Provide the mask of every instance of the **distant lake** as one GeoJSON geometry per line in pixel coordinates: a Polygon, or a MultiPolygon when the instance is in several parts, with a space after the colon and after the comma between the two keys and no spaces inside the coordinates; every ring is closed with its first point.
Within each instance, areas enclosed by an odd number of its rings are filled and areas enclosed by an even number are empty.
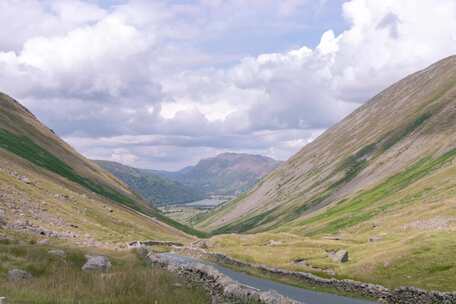
{"type": "Polygon", "coordinates": [[[196,207],[215,207],[231,199],[231,197],[212,197],[214,198],[210,198],[192,202],[190,203],[185,204],[185,206],[196,207]]]}

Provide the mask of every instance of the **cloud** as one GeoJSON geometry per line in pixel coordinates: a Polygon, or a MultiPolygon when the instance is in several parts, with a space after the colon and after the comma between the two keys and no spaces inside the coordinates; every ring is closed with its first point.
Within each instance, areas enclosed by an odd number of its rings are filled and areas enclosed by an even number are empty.
{"type": "Polygon", "coordinates": [[[259,153],[284,159],[385,87],[405,76],[441,58],[456,53],[456,3],[452,0],[430,1],[397,1],[351,0],[342,5],[342,17],[347,27],[343,30],[330,30],[323,19],[319,29],[325,28],[317,44],[310,43],[305,31],[315,32],[313,20],[335,2],[323,1],[240,1],[155,1],[133,0],[110,6],[101,7],[86,1],[21,1],[5,0],[0,5],[0,24],[4,30],[0,31],[0,88],[22,101],[46,123],[86,155],[154,168],[176,168],[220,152],[231,151],[259,153]]]}

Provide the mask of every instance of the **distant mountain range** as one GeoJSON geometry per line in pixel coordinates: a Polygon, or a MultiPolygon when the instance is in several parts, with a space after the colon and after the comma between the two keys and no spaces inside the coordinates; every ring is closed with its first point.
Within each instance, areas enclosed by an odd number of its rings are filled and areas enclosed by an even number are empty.
{"type": "Polygon", "coordinates": [[[256,183],[260,179],[278,166],[280,162],[266,156],[232,153],[224,153],[213,157],[199,161],[197,165],[185,167],[184,169],[175,172],[133,168],[118,163],[105,161],[97,161],[97,163],[127,184],[133,190],[144,197],[148,201],[157,204],[184,203],[203,199],[215,195],[236,195],[252,188],[256,183]]]}
{"type": "Polygon", "coordinates": [[[146,201],[159,205],[174,203],[173,204],[185,203],[203,199],[207,197],[197,189],[193,189],[171,179],[158,175],[152,170],[139,169],[127,166],[119,163],[107,161],[97,160],[96,162],[105,169],[109,171],[115,176],[121,180],[126,184],[134,191],[142,196],[146,201]]]}

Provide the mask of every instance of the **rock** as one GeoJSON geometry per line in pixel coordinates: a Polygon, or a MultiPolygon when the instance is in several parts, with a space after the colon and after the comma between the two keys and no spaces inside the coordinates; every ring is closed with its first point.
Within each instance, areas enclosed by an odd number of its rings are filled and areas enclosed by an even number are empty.
{"type": "Polygon", "coordinates": [[[109,260],[106,256],[94,256],[86,255],[86,259],[87,259],[86,263],[83,265],[82,270],[85,271],[108,271],[111,267],[112,266],[110,261],[109,260]]]}
{"type": "Polygon", "coordinates": [[[275,246],[282,245],[282,241],[279,241],[271,240],[265,245],[271,246],[275,246]]]}
{"type": "Polygon", "coordinates": [[[347,250],[339,250],[336,252],[328,252],[328,256],[334,261],[340,263],[344,263],[348,262],[349,259],[349,255],[347,250]]]}
{"type": "Polygon", "coordinates": [[[131,249],[144,247],[146,245],[144,245],[139,241],[136,241],[128,243],[128,248],[131,249]]]}
{"type": "Polygon", "coordinates": [[[208,245],[206,241],[202,240],[201,240],[194,242],[192,245],[199,248],[204,249],[208,249],[208,245]]]}
{"type": "Polygon", "coordinates": [[[66,255],[65,251],[57,249],[53,250],[49,250],[48,253],[49,254],[53,256],[60,257],[62,258],[66,256],[66,255]]]}
{"type": "Polygon", "coordinates": [[[0,304],[6,304],[7,302],[6,303],[7,298],[5,297],[0,297],[0,304]]]}
{"type": "Polygon", "coordinates": [[[37,244],[41,245],[45,245],[49,244],[49,240],[47,239],[42,239],[38,241],[37,244]]]}
{"type": "Polygon", "coordinates": [[[30,273],[23,270],[17,269],[13,269],[9,271],[7,276],[9,281],[15,282],[25,280],[31,279],[32,277],[32,275],[30,273]]]}
{"type": "Polygon", "coordinates": [[[149,253],[148,249],[144,247],[139,247],[134,249],[138,255],[140,257],[145,258],[149,253]]]}
{"type": "Polygon", "coordinates": [[[18,179],[26,184],[33,184],[33,183],[28,177],[24,176],[20,176],[18,179]]]}
{"type": "Polygon", "coordinates": [[[305,259],[301,258],[296,258],[298,259],[294,259],[293,262],[295,264],[304,266],[308,266],[308,264],[305,259]]]}
{"type": "Polygon", "coordinates": [[[371,242],[375,242],[382,241],[383,239],[382,237],[378,236],[371,236],[373,237],[369,237],[368,241],[371,242]]]}

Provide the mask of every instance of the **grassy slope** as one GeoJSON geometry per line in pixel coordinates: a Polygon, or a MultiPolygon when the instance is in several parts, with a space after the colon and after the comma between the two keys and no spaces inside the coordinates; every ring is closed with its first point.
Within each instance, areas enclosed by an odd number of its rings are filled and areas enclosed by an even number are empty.
{"type": "MultiPolygon", "coordinates": [[[[452,58],[452,69],[437,67],[439,73],[425,74],[426,83],[421,84],[420,75],[416,75],[408,85],[419,88],[413,93],[401,83],[393,88],[393,93],[381,93],[379,98],[397,98],[396,103],[404,102],[414,109],[398,122],[389,122],[394,128],[377,130],[359,142],[360,137],[352,135],[353,139],[346,144],[355,147],[348,153],[342,153],[343,149],[337,150],[338,156],[329,168],[325,167],[329,162],[328,152],[322,149],[319,154],[326,164],[305,170],[293,177],[292,173],[299,172],[299,166],[307,163],[306,155],[298,154],[286,164],[287,173],[283,168],[271,174],[263,183],[268,187],[282,190],[262,195],[264,185],[260,185],[245,198],[228,204],[206,217],[197,219],[198,227],[216,227],[216,233],[241,232],[250,233],[245,235],[218,235],[209,242],[211,250],[226,253],[237,258],[295,270],[315,272],[327,276],[314,268],[334,270],[338,278],[349,278],[378,283],[390,287],[408,285],[447,291],[456,289],[456,264],[451,256],[456,247],[454,232],[456,228],[456,151],[454,147],[456,127],[454,105],[456,98],[456,58],[452,58]],[[219,226],[213,224],[224,219],[240,206],[259,196],[264,195],[264,204],[251,213],[219,226]],[[348,249],[351,260],[345,264],[334,263],[327,257],[326,250],[348,249]],[[297,258],[306,260],[313,268],[293,263],[297,258]],[[289,175],[278,184],[274,184],[276,175],[289,175]],[[281,204],[268,202],[268,196],[275,197],[281,204]],[[279,245],[270,245],[271,240],[279,241],[279,245]],[[369,242],[369,238],[375,238],[376,242],[369,242]]],[[[374,103],[369,111],[369,105],[356,112],[386,110],[378,103],[374,103]]],[[[337,128],[345,127],[344,121],[321,138],[325,139],[337,133],[337,128]]],[[[369,123],[355,112],[354,116],[365,125],[369,123]]],[[[321,140],[312,145],[322,148],[321,140]]]]}
{"type": "Polygon", "coordinates": [[[50,177],[48,171],[35,168],[28,162],[12,154],[0,151],[0,191],[2,195],[0,208],[6,213],[6,217],[9,223],[19,222],[28,222],[37,227],[55,232],[77,234],[77,238],[67,238],[70,242],[85,246],[95,244],[105,247],[113,248],[125,246],[127,242],[140,239],[150,239],[173,240],[187,242],[191,240],[189,236],[179,230],[170,227],[158,221],[144,216],[140,216],[132,211],[92,193],[83,188],[70,188],[65,186],[65,179],[54,176],[50,177]],[[11,176],[10,172],[15,172],[20,176],[26,176],[33,181],[33,185],[26,184],[19,180],[15,176],[11,176]]]}
{"type": "Polygon", "coordinates": [[[151,303],[209,303],[209,296],[201,287],[188,285],[170,273],[147,266],[133,254],[125,250],[127,241],[155,239],[187,243],[193,240],[189,235],[173,227],[186,228],[164,217],[154,209],[148,207],[121,182],[80,155],[34,118],[27,110],[4,95],[0,95],[0,209],[8,225],[0,227],[0,240],[6,237],[17,241],[0,241],[0,295],[7,297],[8,302],[47,303],[151,303]],[[113,268],[108,274],[96,273],[85,273],[80,270],[86,253],[108,255],[113,263],[113,268]],[[14,268],[25,269],[33,274],[33,279],[25,282],[11,283],[6,280],[7,271],[14,268]],[[55,248],[63,248],[68,256],[64,259],[53,257],[46,252],[55,248]],[[37,240],[49,239],[50,245],[37,245],[37,240]],[[29,179],[25,183],[23,177],[29,179]]]}
{"type": "Polygon", "coordinates": [[[192,189],[172,180],[152,173],[151,170],[143,170],[130,167],[114,162],[103,161],[95,161],[99,165],[127,184],[130,188],[139,194],[150,203],[164,205],[171,203],[173,204],[184,203],[200,200],[205,198],[205,196],[192,189]]]}
{"type": "Polygon", "coordinates": [[[48,249],[54,249],[54,246],[39,246],[35,244],[23,244],[3,242],[0,246],[0,294],[13,303],[76,303],[105,303],[136,303],[141,304],[152,303],[210,303],[209,295],[199,286],[192,286],[178,278],[172,273],[159,269],[150,267],[141,258],[130,252],[124,252],[120,253],[107,251],[90,253],[100,253],[109,256],[113,265],[109,274],[97,273],[85,273],[80,270],[85,261],[85,252],[80,249],[74,249],[70,247],[63,247],[66,253],[66,258],[55,257],[48,254],[48,249]],[[33,274],[33,280],[18,283],[11,283],[6,280],[6,271],[13,268],[25,269],[33,274]]]}
{"type": "Polygon", "coordinates": [[[389,88],[325,133],[258,184],[245,198],[236,200],[196,220],[196,227],[221,233],[234,232],[250,232],[267,231],[301,217],[307,217],[319,209],[347,198],[354,194],[379,184],[389,177],[402,171],[420,159],[427,156],[438,157],[452,147],[455,128],[454,121],[455,114],[453,105],[456,92],[456,56],[442,61],[421,72],[412,75],[389,88]]]}
{"type": "MultiPolygon", "coordinates": [[[[137,196],[117,180],[79,155],[54,135],[21,106],[6,96],[2,95],[0,101],[3,107],[0,111],[1,120],[0,127],[0,148],[10,152],[32,163],[36,166],[56,174],[71,182],[112,201],[153,217],[171,226],[193,235],[204,236],[206,235],[166,217],[155,209],[148,206],[137,196]]],[[[170,230],[170,234],[175,233],[170,230]]]]}

